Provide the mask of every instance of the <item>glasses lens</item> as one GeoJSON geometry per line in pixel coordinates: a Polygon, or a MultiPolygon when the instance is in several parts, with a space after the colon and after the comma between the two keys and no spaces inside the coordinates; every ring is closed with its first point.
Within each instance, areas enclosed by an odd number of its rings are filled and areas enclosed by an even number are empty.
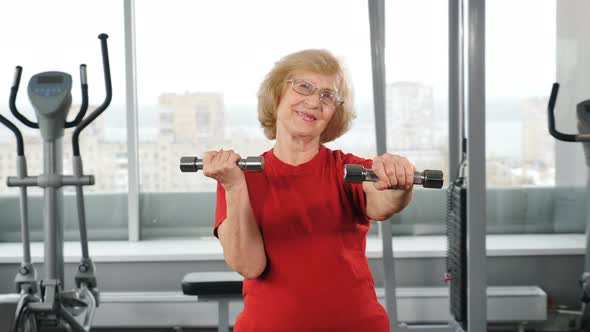
{"type": "MultiPolygon", "coordinates": [[[[292,84],[292,89],[296,92],[303,95],[309,96],[314,94],[318,90],[311,82],[304,80],[298,79],[288,81],[292,84]]],[[[342,98],[335,92],[331,90],[327,89],[322,89],[319,93],[320,100],[327,106],[339,106],[342,102],[342,98]]]]}
{"type": "Polygon", "coordinates": [[[303,80],[294,80],[292,84],[293,89],[297,92],[304,95],[312,95],[315,91],[315,86],[311,83],[307,81],[303,80]]]}
{"type": "Polygon", "coordinates": [[[340,98],[334,91],[326,90],[322,90],[320,93],[320,100],[325,104],[329,106],[338,106],[340,99],[340,98]]]}

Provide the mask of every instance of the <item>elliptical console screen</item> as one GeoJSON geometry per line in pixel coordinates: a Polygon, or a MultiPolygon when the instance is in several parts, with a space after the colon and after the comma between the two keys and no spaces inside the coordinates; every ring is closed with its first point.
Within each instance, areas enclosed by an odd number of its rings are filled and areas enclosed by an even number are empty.
{"type": "Polygon", "coordinates": [[[42,76],[38,76],[37,81],[38,84],[59,84],[63,83],[63,76],[59,75],[46,75],[42,76]]]}

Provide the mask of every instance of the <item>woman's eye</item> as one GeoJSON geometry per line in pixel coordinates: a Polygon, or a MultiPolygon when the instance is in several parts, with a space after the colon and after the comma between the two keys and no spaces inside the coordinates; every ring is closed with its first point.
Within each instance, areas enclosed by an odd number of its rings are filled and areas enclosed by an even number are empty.
{"type": "Polygon", "coordinates": [[[302,83],[299,84],[302,89],[311,90],[312,88],[310,84],[308,83],[304,83],[306,82],[302,83]]]}

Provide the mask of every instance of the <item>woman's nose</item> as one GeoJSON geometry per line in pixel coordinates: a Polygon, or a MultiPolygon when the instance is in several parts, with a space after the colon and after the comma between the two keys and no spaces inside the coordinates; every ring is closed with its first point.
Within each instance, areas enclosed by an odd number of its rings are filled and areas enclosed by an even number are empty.
{"type": "Polygon", "coordinates": [[[316,93],[312,94],[313,95],[306,96],[304,101],[305,105],[311,108],[316,108],[320,107],[321,102],[320,99],[319,94],[316,90],[316,93]]]}

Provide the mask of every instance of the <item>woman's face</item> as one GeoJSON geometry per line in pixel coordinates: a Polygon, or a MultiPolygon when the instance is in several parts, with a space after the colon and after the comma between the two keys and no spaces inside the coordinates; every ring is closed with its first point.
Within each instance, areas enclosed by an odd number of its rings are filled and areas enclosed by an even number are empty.
{"type": "MultiPolygon", "coordinates": [[[[337,107],[335,106],[329,106],[320,100],[320,90],[330,90],[337,93],[337,76],[328,76],[307,71],[297,71],[291,76],[293,80],[304,80],[310,83],[317,88],[313,94],[309,95],[304,95],[295,91],[292,87],[292,83],[287,83],[279,104],[277,111],[277,137],[286,134],[296,137],[314,138],[319,137],[327,126],[337,107]]],[[[307,83],[299,81],[298,82],[308,88],[307,83]]]]}

